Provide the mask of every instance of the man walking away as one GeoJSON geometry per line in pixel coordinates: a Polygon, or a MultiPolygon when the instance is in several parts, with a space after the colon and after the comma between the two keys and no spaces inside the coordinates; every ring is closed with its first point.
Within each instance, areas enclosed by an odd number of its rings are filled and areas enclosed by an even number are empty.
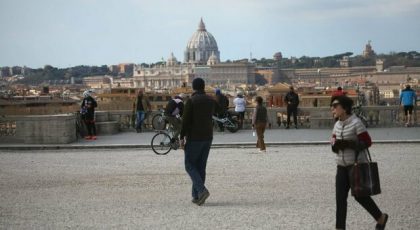
{"type": "Polygon", "coordinates": [[[181,126],[182,124],[181,117],[183,113],[184,106],[183,99],[183,95],[181,94],[174,97],[174,98],[169,101],[165,109],[165,114],[166,118],[169,123],[173,128],[174,134],[172,139],[172,143],[178,141],[180,130],[181,132],[181,126]]]}
{"type": "Polygon", "coordinates": [[[416,95],[415,91],[411,89],[410,85],[406,85],[406,88],[403,90],[402,91],[400,95],[400,105],[403,106],[405,115],[406,127],[409,127],[412,123],[412,115],[413,109],[416,103],[416,95]]]}
{"type": "Polygon", "coordinates": [[[299,98],[298,94],[295,93],[293,86],[290,86],[290,90],[285,97],[285,99],[284,100],[287,105],[287,125],[286,129],[289,129],[290,127],[290,116],[293,115],[293,118],[296,130],[298,128],[297,125],[297,110],[299,103],[299,98]]]}
{"type": "Polygon", "coordinates": [[[193,79],[192,85],[194,92],[189,100],[186,102],[182,119],[182,126],[180,135],[181,141],[181,146],[184,146],[185,156],[185,168],[192,181],[192,202],[200,206],[203,204],[210,194],[205,186],[207,161],[213,137],[213,133],[212,116],[215,112],[217,108],[217,103],[213,98],[207,95],[204,90],[205,86],[204,80],[200,78],[193,79]]]}
{"type": "Polygon", "coordinates": [[[133,104],[133,111],[137,112],[136,113],[136,129],[137,133],[140,133],[142,130],[142,125],[145,118],[146,113],[150,111],[151,110],[151,106],[149,100],[143,95],[143,91],[141,90],[139,90],[135,101],[133,104]]]}

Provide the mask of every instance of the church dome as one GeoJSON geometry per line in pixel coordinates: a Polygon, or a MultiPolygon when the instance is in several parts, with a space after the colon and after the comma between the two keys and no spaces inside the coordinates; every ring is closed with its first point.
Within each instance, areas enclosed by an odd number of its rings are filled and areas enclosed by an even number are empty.
{"type": "Polygon", "coordinates": [[[202,64],[206,64],[210,56],[214,53],[219,60],[220,54],[218,48],[217,43],[213,35],[206,30],[205,25],[201,18],[198,29],[191,37],[187,44],[184,61],[188,63],[202,64]]]}
{"type": "Polygon", "coordinates": [[[214,53],[214,51],[211,56],[209,58],[207,62],[207,65],[214,65],[219,63],[219,59],[214,53]]]}
{"type": "Polygon", "coordinates": [[[176,58],[172,52],[169,58],[168,58],[166,63],[168,67],[169,66],[176,66],[178,62],[176,58]]]}

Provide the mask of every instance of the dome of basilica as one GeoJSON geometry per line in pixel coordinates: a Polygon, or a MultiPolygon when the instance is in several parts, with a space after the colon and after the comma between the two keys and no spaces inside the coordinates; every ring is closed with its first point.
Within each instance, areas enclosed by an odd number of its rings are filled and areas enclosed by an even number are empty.
{"type": "Polygon", "coordinates": [[[213,53],[219,60],[220,58],[220,54],[218,48],[217,43],[213,35],[206,30],[205,25],[202,19],[200,21],[198,30],[194,33],[188,42],[186,50],[184,54],[184,61],[187,63],[202,64],[206,65],[209,58],[213,53]]]}

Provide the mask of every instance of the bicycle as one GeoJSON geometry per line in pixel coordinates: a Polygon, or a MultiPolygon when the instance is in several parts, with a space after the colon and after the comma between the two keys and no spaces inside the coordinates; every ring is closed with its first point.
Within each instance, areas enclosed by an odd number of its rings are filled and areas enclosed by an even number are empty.
{"type": "Polygon", "coordinates": [[[152,119],[152,126],[154,130],[164,130],[166,128],[168,121],[167,123],[165,112],[163,109],[160,109],[158,114],[154,115],[152,119]]]}
{"type": "Polygon", "coordinates": [[[367,129],[368,125],[368,119],[364,110],[363,110],[361,105],[358,105],[352,108],[352,113],[356,115],[362,122],[367,129]]]}
{"type": "Polygon", "coordinates": [[[167,130],[158,130],[156,134],[152,137],[151,143],[151,147],[154,153],[158,155],[165,155],[169,153],[172,149],[177,150],[180,146],[180,144],[178,140],[174,140],[173,137],[174,133],[173,128],[170,124],[167,130]]]}
{"type": "Polygon", "coordinates": [[[223,118],[219,118],[219,117],[213,115],[212,117],[213,121],[217,124],[221,123],[222,125],[232,133],[234,133],[238,131],[239,129],[239,125],[237,120],[234,116],[236,115],[227,111],[223,118]]]}

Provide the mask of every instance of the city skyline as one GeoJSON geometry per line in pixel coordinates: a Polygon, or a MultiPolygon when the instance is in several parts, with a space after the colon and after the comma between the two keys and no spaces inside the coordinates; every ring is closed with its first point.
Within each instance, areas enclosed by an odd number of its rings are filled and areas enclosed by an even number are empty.
{"type": "Polygon", "coordinates": [[[113,1],[86,0],[64,1],[41,0],[35,2],[22,0],[0,2],[0,18],[2,29],[0,40],[0,66],[26,65],[32,67],[41,67],[47,64],[63,68],[78,65],[107,65],[127,62],[136,63],[151,63],[165,59],[173,52],[178,60],[183,60],[183,53],[191,36],[197,29],[201,17],[205,21],[207,30],[214,35],[219,47],[221,61],[249,58],[251,51],[254,58],[271,58],[275,52],[281,51],[284,57],[319,56],[327,56],[351,51],[356,55],[361,54],[368,40],[372,40],[372,46],[377,53],[388,53],[394,51],[403,51],[420,50],[418,39],[420,35],[420,0],[388,1],[354,1],[332,2],[325,0],[299,1],[279,1],[269,0],[261,1],[247,0],[241,1],[235,0],[226,2],[219,0],[209,1],[145,1],[135,0],[113,1]]]}

